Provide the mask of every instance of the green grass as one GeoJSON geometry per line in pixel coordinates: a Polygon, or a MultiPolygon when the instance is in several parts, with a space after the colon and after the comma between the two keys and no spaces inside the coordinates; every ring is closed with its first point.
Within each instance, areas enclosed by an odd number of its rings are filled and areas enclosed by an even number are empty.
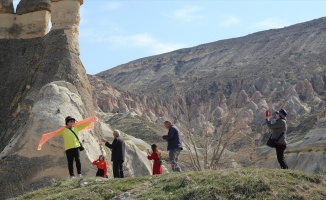
{"type": "Polygon", "coordinates": [[[72,181],[63,181],[55,182],[52,186],[15,198],[16,200],[25,199],[54,199],[113,199],[117,196],[126,192],[130,192],[130,199],[169,199],[182,200],[201,199],[205,200],[212,199],[304,199],[314,200],[326,198],[326,175],[307,174],[299,171],[283,170],[259,169],[247,168],[245,169],[230,169],[211,171],[177,173],[165,174],[158,176],[118,179],[98,182],[95,178],[79,179],[72,181]],[[80,185],[86,181],[88,183],[85,187],[80,185]]]}

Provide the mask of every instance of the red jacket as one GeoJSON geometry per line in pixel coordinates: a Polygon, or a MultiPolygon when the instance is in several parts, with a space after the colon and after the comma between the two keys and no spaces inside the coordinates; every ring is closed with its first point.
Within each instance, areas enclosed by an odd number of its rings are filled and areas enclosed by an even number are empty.
{"type": "Polygon", "coordinates": [[[97,166],[98,169],[103,169],[104,171],[104,176],[102,177],[107,177],[108,173],[108,166],[105,160],[100,161],[98,160],[94,160],[92,164],[97,166]]]}
{"type": "Polygon", "coordinates": [[[163,166],[158,164],[159,157],[157,153],[153,153],[150,155],[148,155],[148,159],[150,160],[154,160],[153,169],[153,175],[158,174],[162,174],[163,172],[162,167],[163,166]]]}

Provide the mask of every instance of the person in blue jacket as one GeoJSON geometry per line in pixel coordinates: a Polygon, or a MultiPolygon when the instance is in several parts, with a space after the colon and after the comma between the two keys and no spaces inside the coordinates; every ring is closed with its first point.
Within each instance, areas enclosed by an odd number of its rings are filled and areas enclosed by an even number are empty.
{"type": "Polygon", "coordinates": [[[165,120],[164,125],[168,130],[168,134],[163,136],[164,137],[162,138],[168,142],[167,149],[169,152],[169,158],[172,168],[173,171],[181,171],[181,169],[178,163],[178,158],[180,154],[181,150],[183,150],[182,145],[182,139],[181,134],[179,130],[176,126],[171,124],[171,122],[165,120]]]}

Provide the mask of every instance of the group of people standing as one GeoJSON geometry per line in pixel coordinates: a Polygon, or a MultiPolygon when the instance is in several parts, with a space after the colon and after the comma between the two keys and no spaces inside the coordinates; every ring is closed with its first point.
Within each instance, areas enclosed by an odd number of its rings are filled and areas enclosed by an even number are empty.
{"type": "MultiPolygon", "coordinates": [[[[73,166],[73,162],[75,161],[77,170],[77,175],[81,178],[81,170],[80,153],[83,149],[82,145],[78,137],[79,132],[90,126],[97,118],[92,119],[90,118],[83,120],[85,122],[77,123],[74,117],[69,116],[65,118],[65,127],[62,127],[56,131],[43,135],[38,148],[39,151],[43,143],[51,137],[62,136],[64,140],[65,151],[68,164],[69,173],[71,178],[75,177],[73,166]]],[[[282,169],[288,169],[285,159],[284,154],[287,145],[286,136],[287,127],[286,122],[287,112],[282,108],[280,111],[275,112],[275,116],[276,120],[273,124],[268,115],[265,117],[267,126],[272,130],[271,138],[276,139],[275,147],[278,161],[282,169]]],[[[178,172],[182,171],[178,163],[178,159],[181,151],[183,151],[181,134],[178,128],[169,121],[165,121],[164,126],[168,129],[168,133],[161,138],[167,142],[167,149],[169,152],[169,161],[173,171],[178,172]]],[[[124,178],[123,168],[123,164],[125,160],[125,144],[120,135],[121,135],[119,130],[114,130],[113,133],[114,139],[112,143],[109,142],[105,139],[100,139],[107,147],[111,149],[112,154],[111,158],[113,169],[113,174],[114,178],[124,178]]],[[[156,144],[151,145],[152,152],[148,152],[147,158],[153,161],[153,175],[163,173],[162,164],[162,156],[156,144]]],[[[104,177],[108,177],[108,166],[103,155],[100,155],[98,159],[92,162],[98,169],[96,176],[104,177]]]]}
{"type": "MultiPolygon", "coordinates": [[[[65,126],[51,133],[43,134],[37,150],[41,150],[41,146],[49,139],[53,137],[62,136],[64,141],[66,158],[67,158],[69,174],[72,179],[75,178],[74,168],[73,165],[75,160],[77,172],[77,176],[81,178],[81,171],[80,152],[84,149],[78,137],[80,131],[90,127],[97,119],[96,117],[88,118],[77,123],[75,118],[69,116],[65,118],[65,126]]],[[[109,142],[105,139],[100,139],[107,147],[111,149],[111,157],[113,173],[114,178],[124,178],[123,165],[125,158],[125,142],[123,141],[119,130],[114,130],[113,133],[114,139],[112,143],[109,142]]],[[[178,128],[173,125],[168,120],[163,123],[168,130],[168,134],[163,136],[162,139],[168,142],[168,145],[169,157],[173,171],[181,171],[178,161],[179,154],[182,149],[182,143],[181,134],[178,128]]],[[[152,144],[152,152],[148,152],[148,159],[153,161],[153,174],[162,174],[162,160],[161,153],[156,144],[152,144]]],[[[96,176],[107,178],[108,176],[108,165],[103,155],[100,155],[98,159],[93,161],[92,164],[96,166],[98,170],[96,176]]]]}

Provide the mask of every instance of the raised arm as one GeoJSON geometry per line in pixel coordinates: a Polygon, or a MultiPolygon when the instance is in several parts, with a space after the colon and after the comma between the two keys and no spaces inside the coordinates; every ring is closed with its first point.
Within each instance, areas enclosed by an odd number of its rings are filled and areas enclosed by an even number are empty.
{"type": "Polygon", "coordinates": [[[118,144],[119,143],[115,140],[117,139],[113,140],[112,144],[108,142],[105,143],[105,147],[106,146],[111,149],[115,148],[118,144]]]}
{"type": "Polygon", "coordinates": [[[74,128],[75,128],[77,132],[84,130],[84,129],[89,130],[93,128],[94,122],[98,121],[98,118],[96,116],[92,116],[92,117],[87,118],[76,123],[75,122],[74,128]]]}
{"type": "Polygon", "coordinates": [[[43,134],[39,142],[39,144],[37,150],[41,150],[43,144],[47,141],[53,137],[58,137],[56,136],[62,135],[62,132],[65,128],[65,126],[63,126],[58,129],[52,132],[43,134]]]}
{"type": "Polygon", "coordinates": [[[97,165],[98,160],[96,160],[92,162],[93,165],[97,165]]]}

